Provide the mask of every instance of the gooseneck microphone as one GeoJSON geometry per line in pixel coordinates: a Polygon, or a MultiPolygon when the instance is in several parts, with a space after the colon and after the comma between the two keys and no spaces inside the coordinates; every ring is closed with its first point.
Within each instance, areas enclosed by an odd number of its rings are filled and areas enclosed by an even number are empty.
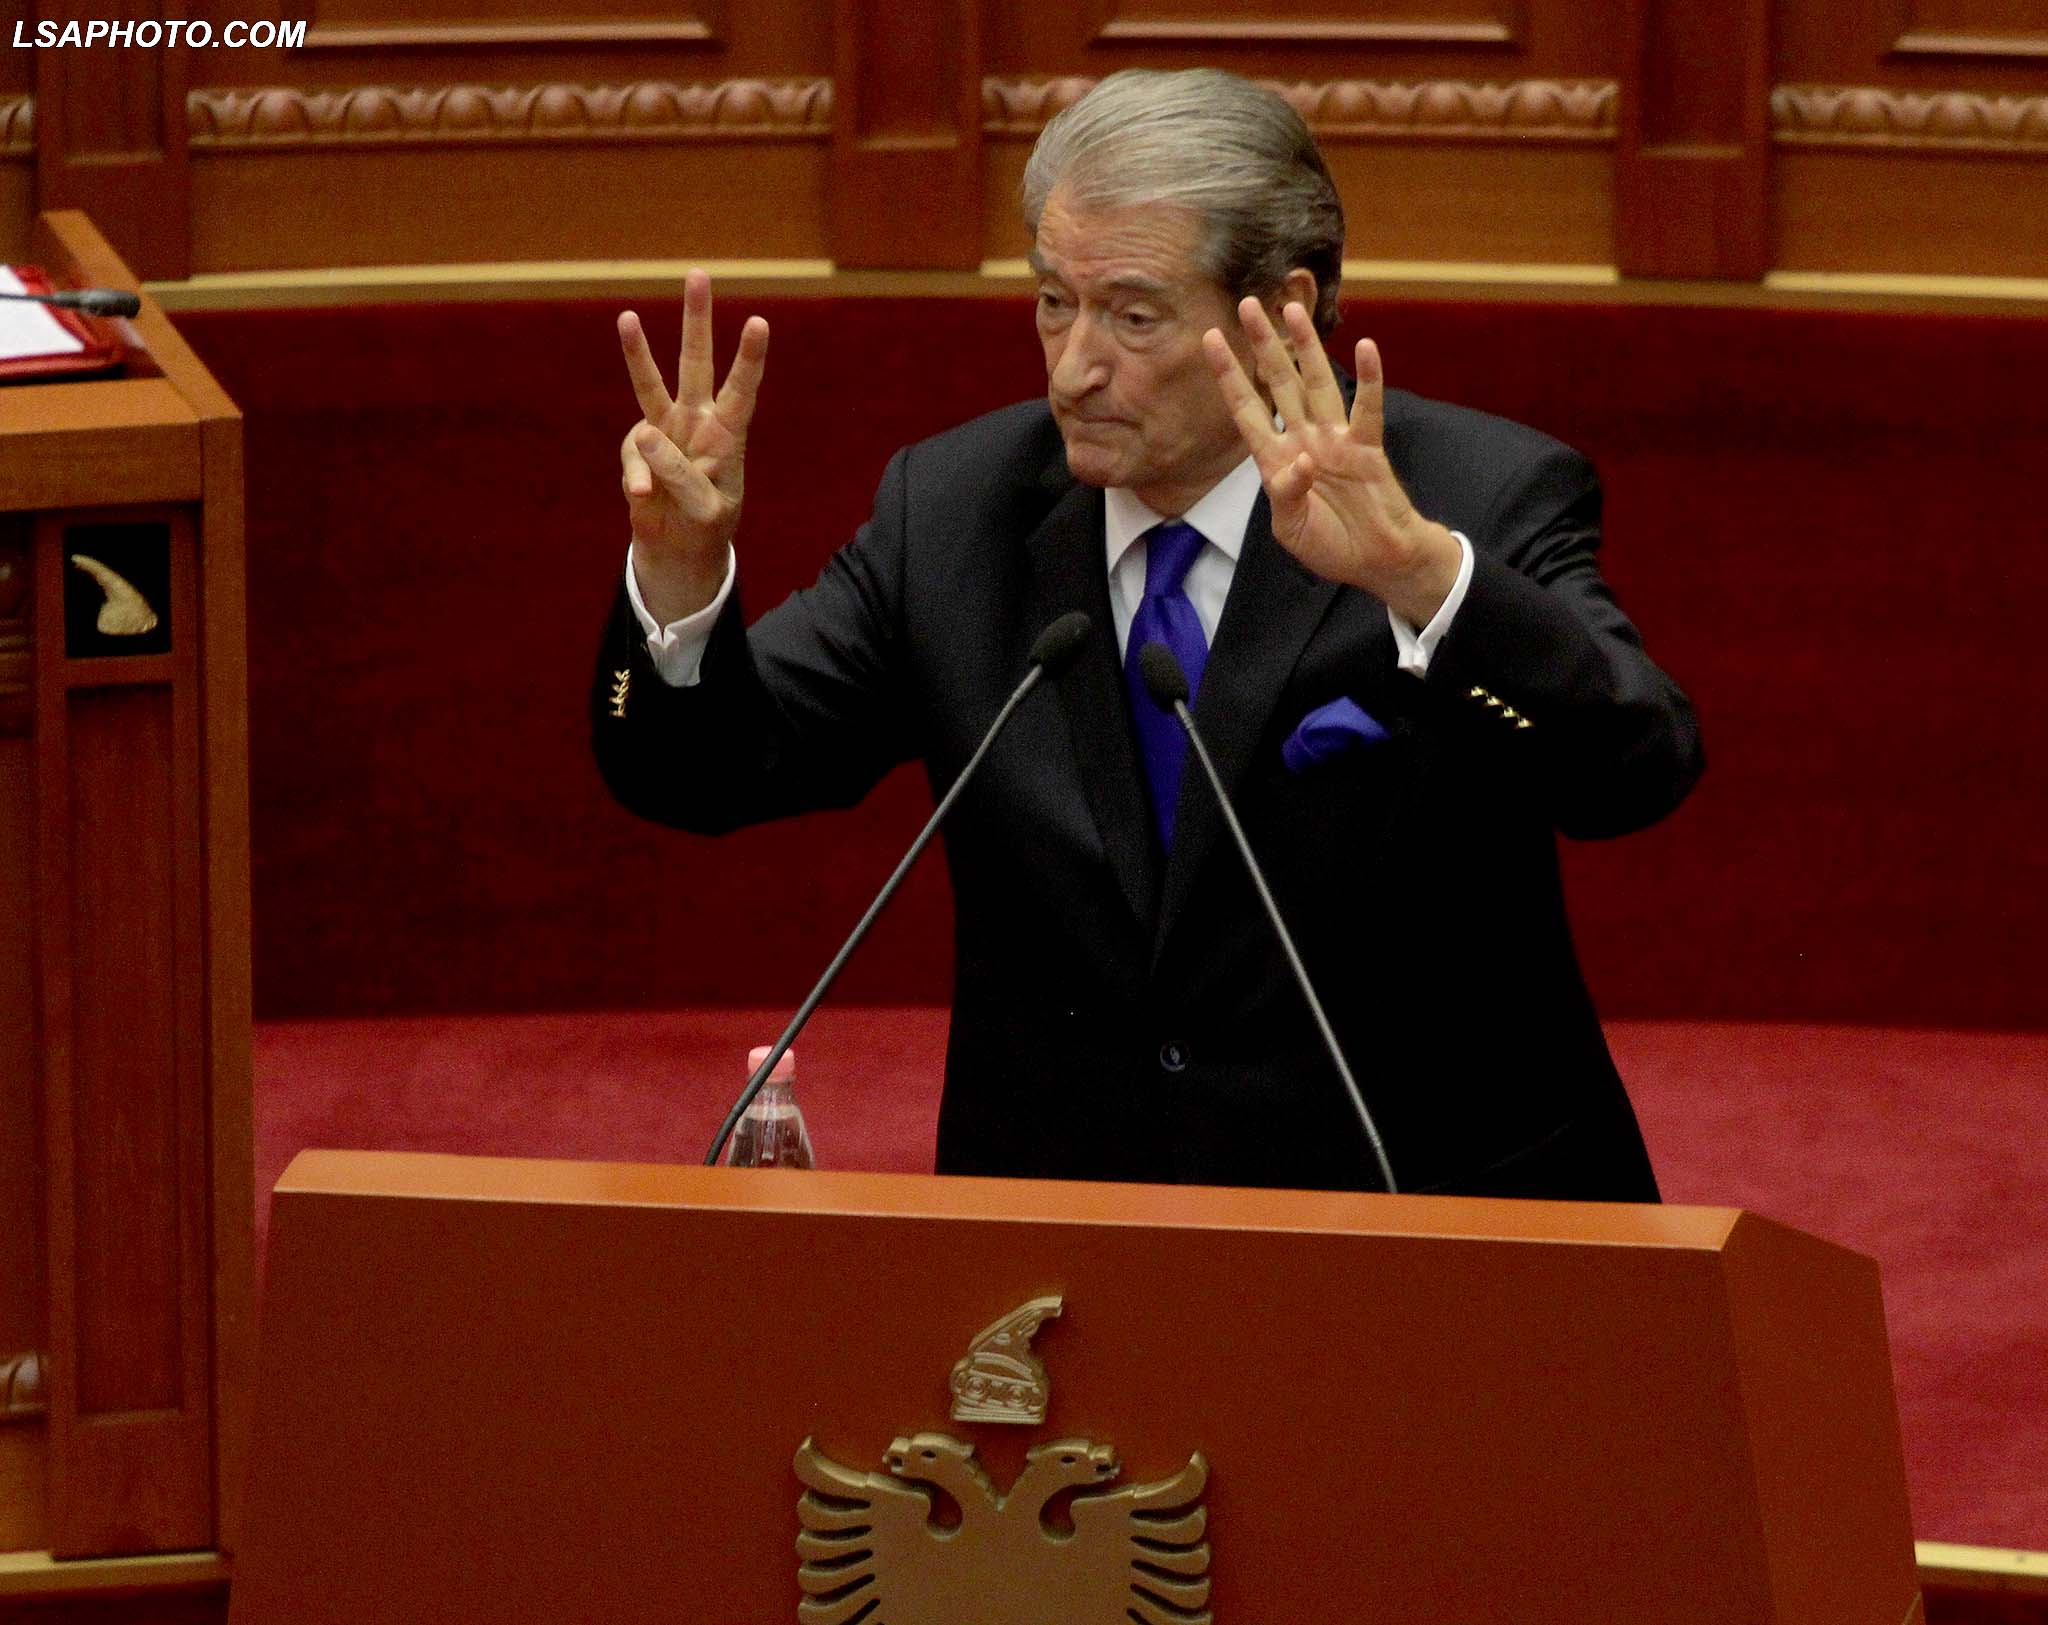
{"type": "Polygon", "coordinates": [[[1073,611],[1050,623],[1037,638],[1029,654],[1029,667],[921,831],[799,1009],[753,1073],[723,1123],[704,1160],[706,1166],[715,1166],[737,1125],[840,972],[939,827],[1018,705],[1046,675],[1057,675],[1069,663],[1092,631],[1093,622],[1085,612],[1073,611]]]}
{"type": "Polygon", "coordinates": [[[29,301],[104,317],[133,317],[140,311],[140,295],[125,290],[93,288],[55,292],[47,294],[0,292],[0,298],[29,301]]]}
{"type": "Polygon", "coordinates": [[[1139,657],[1142,680],[1155,703],[1178,718],[1211,785],[1226,822],[1372,1150],[1387,1192],[1396,1193],[1398,1189],[1382,1140],[1294,944],[1188,706],[1189,685],[1178,660],[1163,642],[1151,641],[1141,649],[1139,657]]]}

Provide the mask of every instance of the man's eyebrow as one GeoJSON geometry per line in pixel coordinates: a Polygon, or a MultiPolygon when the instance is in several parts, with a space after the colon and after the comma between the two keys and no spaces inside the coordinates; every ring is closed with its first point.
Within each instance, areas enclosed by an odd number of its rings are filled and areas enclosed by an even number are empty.
{"type": "MultiPolygon", "coordinates": [[[[1138,273],[1131,272],[1106,279],[1102,285],[1105,289],[1116,292],[1136,293],[1161,298],[1169,298],[1173,291],[1173,284],[1138,273]]],[[[1027,262],[1038,277],[1064,280],[1034,248],[1027,255],[1027,262]]]]}

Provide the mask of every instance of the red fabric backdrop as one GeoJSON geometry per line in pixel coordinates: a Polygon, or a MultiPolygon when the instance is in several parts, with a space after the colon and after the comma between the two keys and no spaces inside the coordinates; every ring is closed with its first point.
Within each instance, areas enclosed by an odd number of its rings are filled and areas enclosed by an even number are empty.
{"type": "MultiPolygon", "coordinates": [[[[1660,657],[1699,703],[1711,767],[1697,796],[1657,831],[1569,853],[1575,921],[1595,992],[1608,1014],[2040,1027],[2048,794],[2048,658],[2037,622],[2048,584],[2037,484],[2048,457],[2048,320],[1588,304],[1416,301],[1351,309],[1339,342],[1372,331],[1396,383],[1533,422],[1593,455],[1609,487],[1608,573],[1660,657]]],[[[634,416],[606,302],[193,313],[180,323],[248,414],[257,1004],[262,1015],[794,1002],[866,901],[929,805],[919,778],[899,773],[865,807],[709,842],[641,826],[608,803],[587,760],[583,706],[595,636],[624,558],[615,446],[634,416]]],[[[774,299],[720,307],[721,357],[749,307],[769,315],[775,340],[752,452],[742,580],[756,611],[806,579],[860,519],[885,458],[898,444],[1040,388],[1041,368],[1022,301],[774,299]]],[[[919,1004],[947,997],[949,932],[943,872],[928,862],[840,985],[843,999],[919,1004]]],[[[661,350],[679,331],[676,304],[642,305],[661,350]]]]}

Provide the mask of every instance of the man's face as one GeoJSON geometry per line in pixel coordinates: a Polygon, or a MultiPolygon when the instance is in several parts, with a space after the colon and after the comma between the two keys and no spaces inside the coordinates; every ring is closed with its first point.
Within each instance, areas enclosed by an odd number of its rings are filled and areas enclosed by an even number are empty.
{"type": "Polygon", "coordinates": [[[1150,204],[1111,210],[1076,208],[1063,185],[1054,187],[1042,212],[1032,256],[1039,283],[1037,323],[1047,366],[1049,399],[1074,477],[1089,485],[1130,487],[1157,512],[1178,515],[1243,458],[1246,449],[1202,354],[1201,335],[1216,326],[1242,351],[1239,323],[1222,290],[1194,268],[1201,225],[1193,211],[1173,204],[1150,204]]]}

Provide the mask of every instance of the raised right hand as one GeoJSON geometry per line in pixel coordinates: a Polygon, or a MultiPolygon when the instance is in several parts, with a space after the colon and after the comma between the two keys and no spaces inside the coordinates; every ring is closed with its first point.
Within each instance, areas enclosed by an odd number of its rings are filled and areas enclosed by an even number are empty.
{"type": "Polygon", "coordinates": [[[676,396],[670,398],[636,313],[622,312],[617,328],[642,418],[621,445],[622,481],[634,539],[634,563],[643,602],[657,622],[665,624],[709,605],[724,578],[728,546],[737,529],[742,499],[745,441],[765,367],[769,330],[762,317],[749,318],[724,385],[713,396],[712,301],[709,275],[698,268],[686,277],[683,332],[676,396]]]}

